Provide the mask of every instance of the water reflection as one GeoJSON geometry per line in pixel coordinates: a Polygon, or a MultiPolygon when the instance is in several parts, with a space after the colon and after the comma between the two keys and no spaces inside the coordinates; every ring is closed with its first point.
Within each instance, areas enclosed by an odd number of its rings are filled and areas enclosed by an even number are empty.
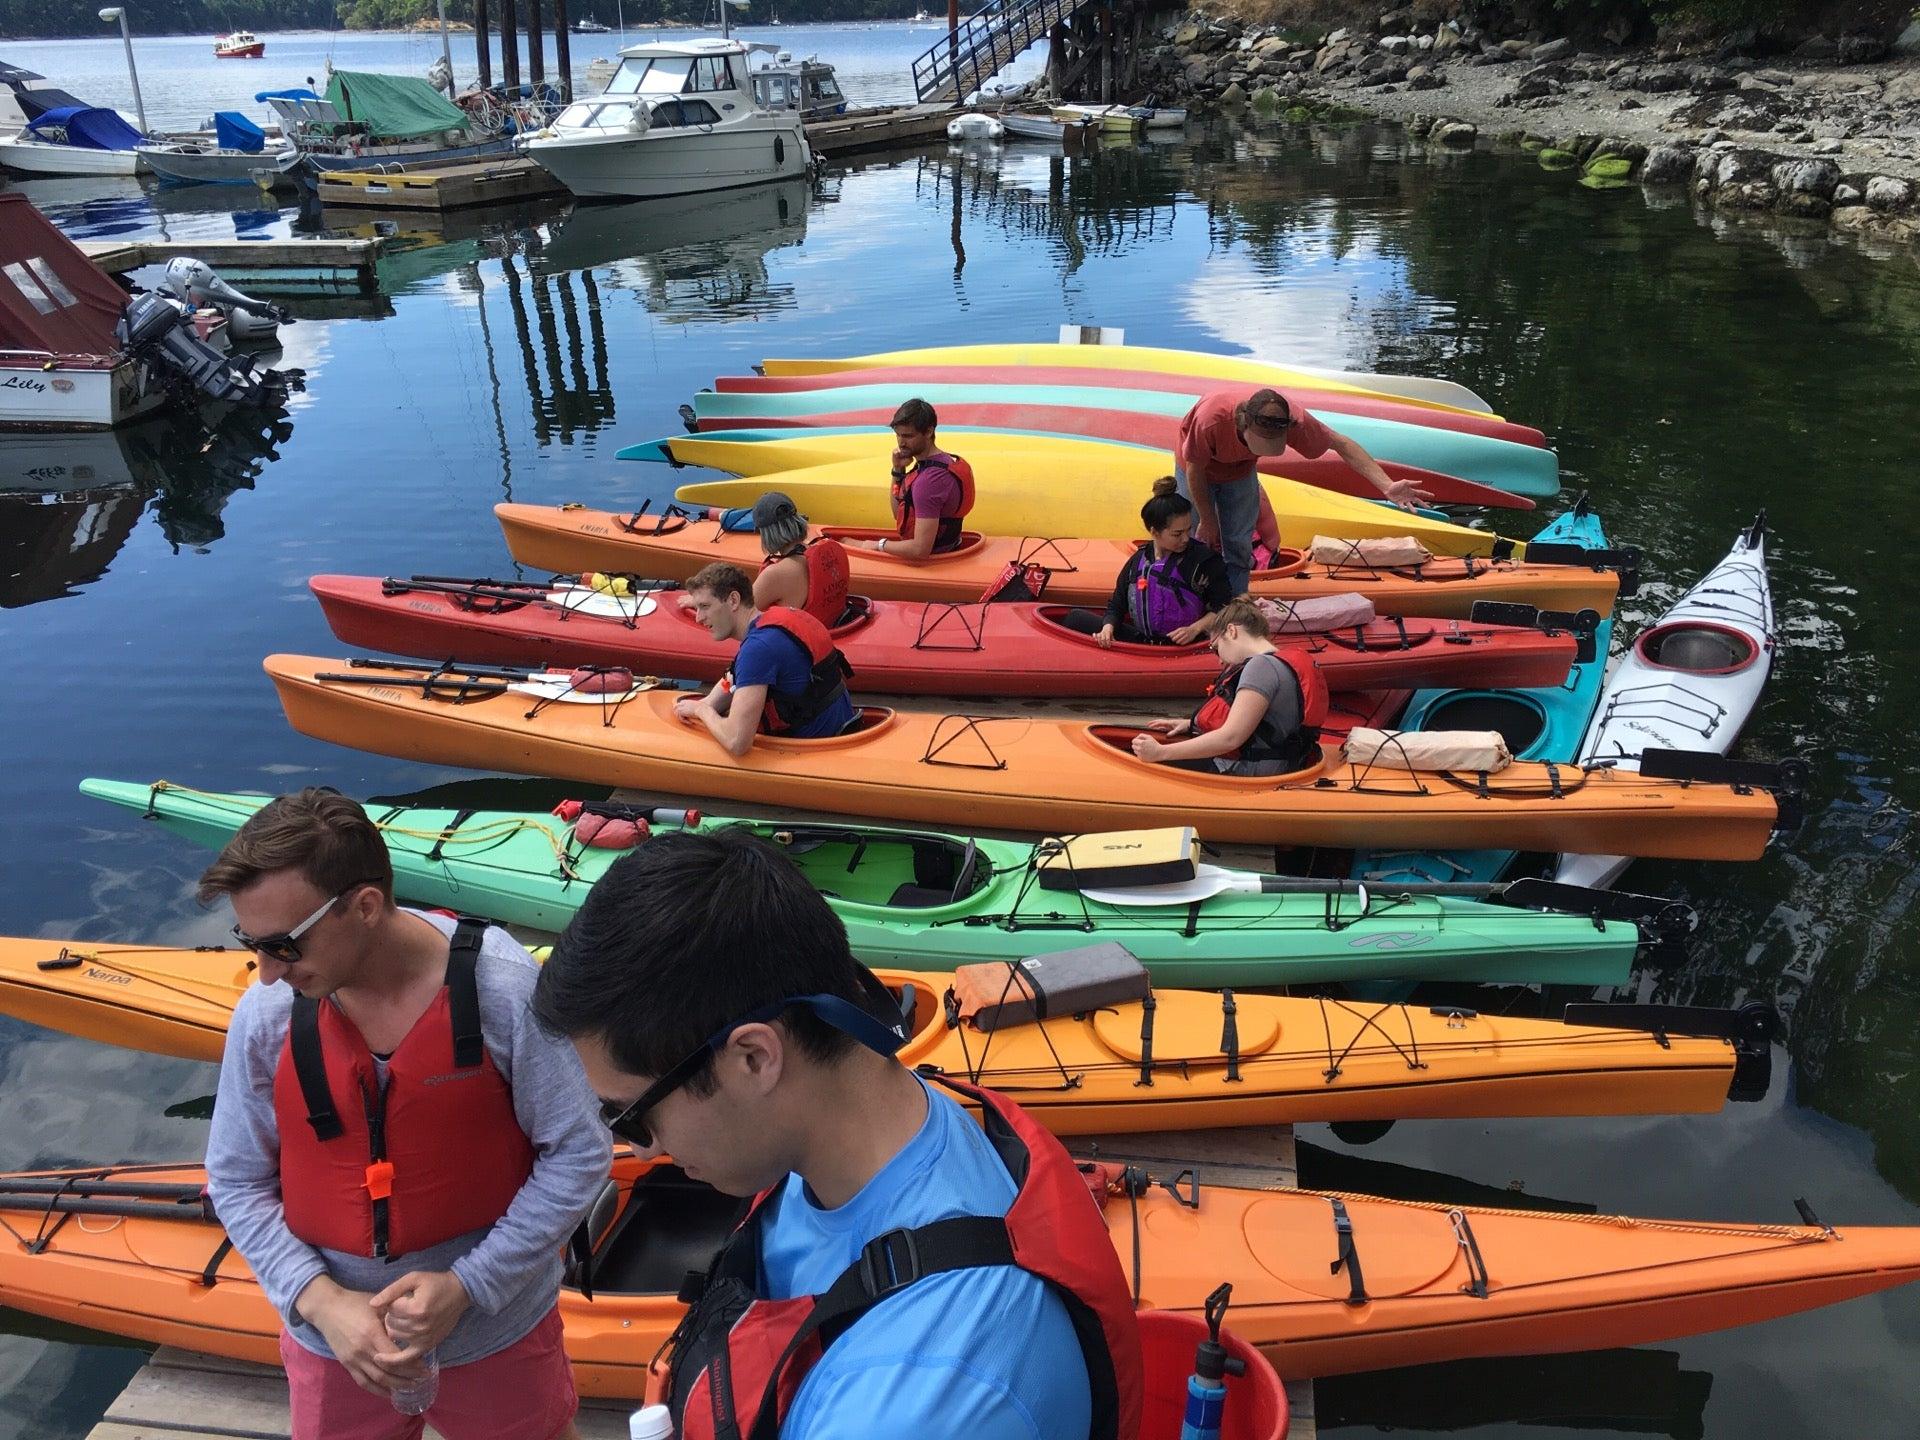
{"type": "Polygon", "coordinates": [[[66,596],[104,575],[150,505],[158,530],[173,549],[204,549],[225,534],[220,512],[236,489],[250,488],[293,431],[290,420],[253,411],[237,411],[209,420],[189,414],[162,416],[120,430],[61,435],[0,437],[0,607],[19,607],[66,596]]]}

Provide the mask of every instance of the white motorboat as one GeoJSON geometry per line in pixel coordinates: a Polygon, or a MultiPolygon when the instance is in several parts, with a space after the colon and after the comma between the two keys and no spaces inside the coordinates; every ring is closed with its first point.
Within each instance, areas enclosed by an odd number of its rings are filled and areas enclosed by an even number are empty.
{"type": "Polygon", "coordinates": [[[585,198],[647,198],[727,189],[804,175],[812,162],[802,118],[796,109],[768,110],[756,102],[747,64],[752,53],[778,53],[778,46],[724,37],[642,44],[622,50],[622,65],[602,94],[569,106],[549,126],[522,139],[519,147],[577,196],[585,198]]]}
{"type": "Polygon", "coordinates": [[[838,85],[834,67],[814,56],[795,62],[787,51],[781,51],[775,60],[750,73],[755,99],[763,108],[775,111],[787,108],[799,109],[803,120],[811,122],[844,114],[848,107],[847,98],[838,85]]]}
{"type": "Polygon", "coordinates": [[[0,165],[15,173],[56,176],[133,176],[146,168],[139,150],[146,138],[115,111],[89,106],[65,106],[47,110],[31,119],[18,134],[0,138],[0,165]]]}
{"type": "Polygon", "coordinates": [[[1054,120],[1051,115],[1009,110],[1001,113],[999,117],[1006,133],[1016,138],[1064,143],[1096,131],[1092,121],[1085,120],[1065,122],[1054,120]]]}
{"type": "Polygon", "coordinates": [[[574,34],[594,35],[611,33],[613,28],[589,18],[583,18],[576,21],[571,28],[574,34]]]}
{"type": "Polygon", "coordinates": [[[148,168],[166,183],[189,184],[257,184],[267,188],[292,183],[290,173],[299,161],[299,152],[288,140],[269,141],[264,131],[237,112],[224,111],[215,113],[213,143],[189,140],[144,145],[138,148],[148,168]]]}
{"type": "Polygon", "coordinates": [[[959,141],[1000,140],[1006,131],[1001,120],[993,116],[975,113],[968,113],[956,117],[947,123],[946,133],[949,140],[959,141]]]}
{"type": "Polygon", "coordinates": [[[33,119],[49,110],[67,107],[84,107],[85,102],[53,85],[37,73],[15,65],[0,63],[0,135],[18,133],[33,119]]]}
{"type": "MultiPolygon", "coordinates": [[[[1755,708],[1769,676],[1777,642],[1765,551],[1764,513],[1736,540],[1730,552],[1651,627],[1641,633],[1611,671],[1577,757],[1581,764],[1641,769],[1643,752],[1656,749],[1727,754],[1755,708]]],[[[1562,854],[1555,877],[1558,881],[1596,888],[1607,888],[1631,862],[1623,856],[1562,854]]]]}

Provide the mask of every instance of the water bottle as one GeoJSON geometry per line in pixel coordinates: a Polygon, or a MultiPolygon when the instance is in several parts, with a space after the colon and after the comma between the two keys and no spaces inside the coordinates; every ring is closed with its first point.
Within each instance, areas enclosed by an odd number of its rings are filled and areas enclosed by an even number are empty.
{"type": "Polygon", "coordinates": [[[1201,1342],[1196,1351],[1195,1372],[1189,1377],[1187,1398],[1181,1431],[1181,1440],[1219,1440],[1227,1391],[1225,1377],[1245,1374],[1245,1362],[1230,1355],[1219,1340],[1220,1329],[1230,1298],[1231,1284],[1222,1284],[1205,1301],[1205,1316],[1209,1330],[1209,1338],[1201,1342]]]}
{"type": "Polygon", "coordinates": [[[670,1412],[668,1406],[656,1404],[642,1407],[631,1414],[629,1421],[629,1440],[672,1440],[673,1428],[670,1412]]]}
{"type": "MultiPolygon", "coordinates": [[[[424,1415],[437,1400],[439,1380],[439,1364],[436,1350],[431,1350],[423,1357],[418,1377],[390,1391],[391,1404],[398,1413],[408,1416],[424,1415]]],[[[404,1342],[394,1338],[394,1344],[404,1346],[404,1342]]],[[[393,1339],[390,1324],[389,1335],[393,1339]]]]}

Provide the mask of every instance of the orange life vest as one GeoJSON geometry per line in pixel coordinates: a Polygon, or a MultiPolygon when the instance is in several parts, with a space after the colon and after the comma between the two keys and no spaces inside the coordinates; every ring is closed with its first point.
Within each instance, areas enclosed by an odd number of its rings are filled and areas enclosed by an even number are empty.
{"type": "Polygon", "coordinates": [[[975,481],[970,465],[962,458],[936,450],[921,458],[907,475],[891,482],[890,500],[899,538],[911,539],[917,526],[912,496],[914,475],[930,466],[948,471],[959,483],[961,494],[959,509],[954,515],[941,517],[934,545],[935,552],[948,551],[958,546],[961,540],[964,517],[972,510],[975,499],[975,481]]]}
{"type": "Polygon", "coordinates": [[[840,623],[846,612],[849,598],[850,568],[847,553],[838,541],[826,536],[820,536],[800,547],[767,557],[762,562],[762,571],[787,558],[801,558],[806,568],[807,599],[803,610],[830,628],[840,623]]]}
{"type": "Polygon", "coordinates": [[[492,1225],[504,1214],[532,1171],[533,1146],[516,1119],[510,1088],[485,1050],[475,967],[487,924],[462,916],[450,944],[446,983],[389,1059],[384,1091],[367,1041],[336,1004],[296,996],[274,1082],[282,1202],[288,1227],[296,1237],[315,1247],[384,1259],[417,1251],[492,1225]]]}
{"type": "Polygon", "coordinates": [[[769,689],[759,726],[762,733],[784,735],[818,717],[846,693],[845,681],[855,672],[835,646],[825,625],[812,614],[785,606],[773,606],[759,613],[758,625],[781,631],[803,645],[813,670],[808,687],[797,695],[769,689]]]}
{"type": "MultiPolygon", "coordinates": [[[[1302,768],[1318,751],[1320,731],[1325,722],[1330,698],[1324,677],[1314,664],[1297,662],[1277,649],[1273,654],[1293,676],[1300,693],[1301,725],[1291,733],[1281,731],[1270,708],[1246,743],[1225,758],[1249,762],[1281,761],[1290,769],[1302,768]]],[[[1204,734],[1221,728],[1230,713],[1244,667],[1243,663],[1226,667],[1208,687],[1207,698],[1191,718],[1195,732],[1204,734]]]]}

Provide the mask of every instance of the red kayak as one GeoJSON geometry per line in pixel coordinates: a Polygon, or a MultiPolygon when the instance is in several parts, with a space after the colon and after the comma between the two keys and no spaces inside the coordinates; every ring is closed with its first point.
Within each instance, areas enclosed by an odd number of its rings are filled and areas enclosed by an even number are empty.
{"type": "MultiPolygon", "coordinates": [[[[1014,379],[1019,384],[1154,391],[1195,396],[1223,392],[1246,395],[1261,387],[1245,382],[1210,380],[1204,377],[1086,366],[1020,367],[1016,372],[1000,366],[960,365],[905,365],[810,375],[774,376],[722,376],[712,386],[721,393],[793,393],[882,384],[952,384],[1003,385],[1014,379]]],[[[1484,436],[1544,449],[1543,431],[1494,416],[1420,406],[1363,394],[1286,387],[1286,392],[1312,411],[1360,416],[1484,436]]]]}
{"type": "MultiPolygon", "coordinates": [[[[1041,432],[1111,441],[1171,451],[1178,437],[1178,418],[1129,411],[1015,403],[941,403],[939,413],[943,426],[1041,432]]],[[[1533,509],[1532,499],[1455,476],[1387,460],[1381,467],[1393,480],[1416,480],[1431,496],[1432,505],[1533,509]]],[[[891,422],[892,406],[798,416],[698,416],[693,423],[702,432],[756,429],[884,428],[891,422]]],[[[1278,475],[1339,493],[1375,500],[1380,492],[1333,451],[1311,460],[1292,454],[1260,460],[1260,472],[1278,475]]]]}
{"type": "MultiPolygon", "coordinates": [[[[731,662],[734,647],[716,644],[671,592],[617,600],[593,592],[526,582],[427,578],[403,580],[320,574],[309,581],[334,633],[348,645],[432,659],[562,669],[595,663],[688,680],[716,681],[731,662]]],[[[1001,603],[989,605],[863,600],[863,613],[833,632],[861,691],[954,696],[1197,697],[1219,669],[1207,646],[1099,645],[1058,621],[1068,606],[1001,603]]],[[[1529,688],[1562,684],[1582,645],[1549,615],[1540,627],[1439,619],[1381,618],[1368,625],[1293,640],[1324,672],[1329,690],[1351,691],[1391,687],[1529,688]]]]}

